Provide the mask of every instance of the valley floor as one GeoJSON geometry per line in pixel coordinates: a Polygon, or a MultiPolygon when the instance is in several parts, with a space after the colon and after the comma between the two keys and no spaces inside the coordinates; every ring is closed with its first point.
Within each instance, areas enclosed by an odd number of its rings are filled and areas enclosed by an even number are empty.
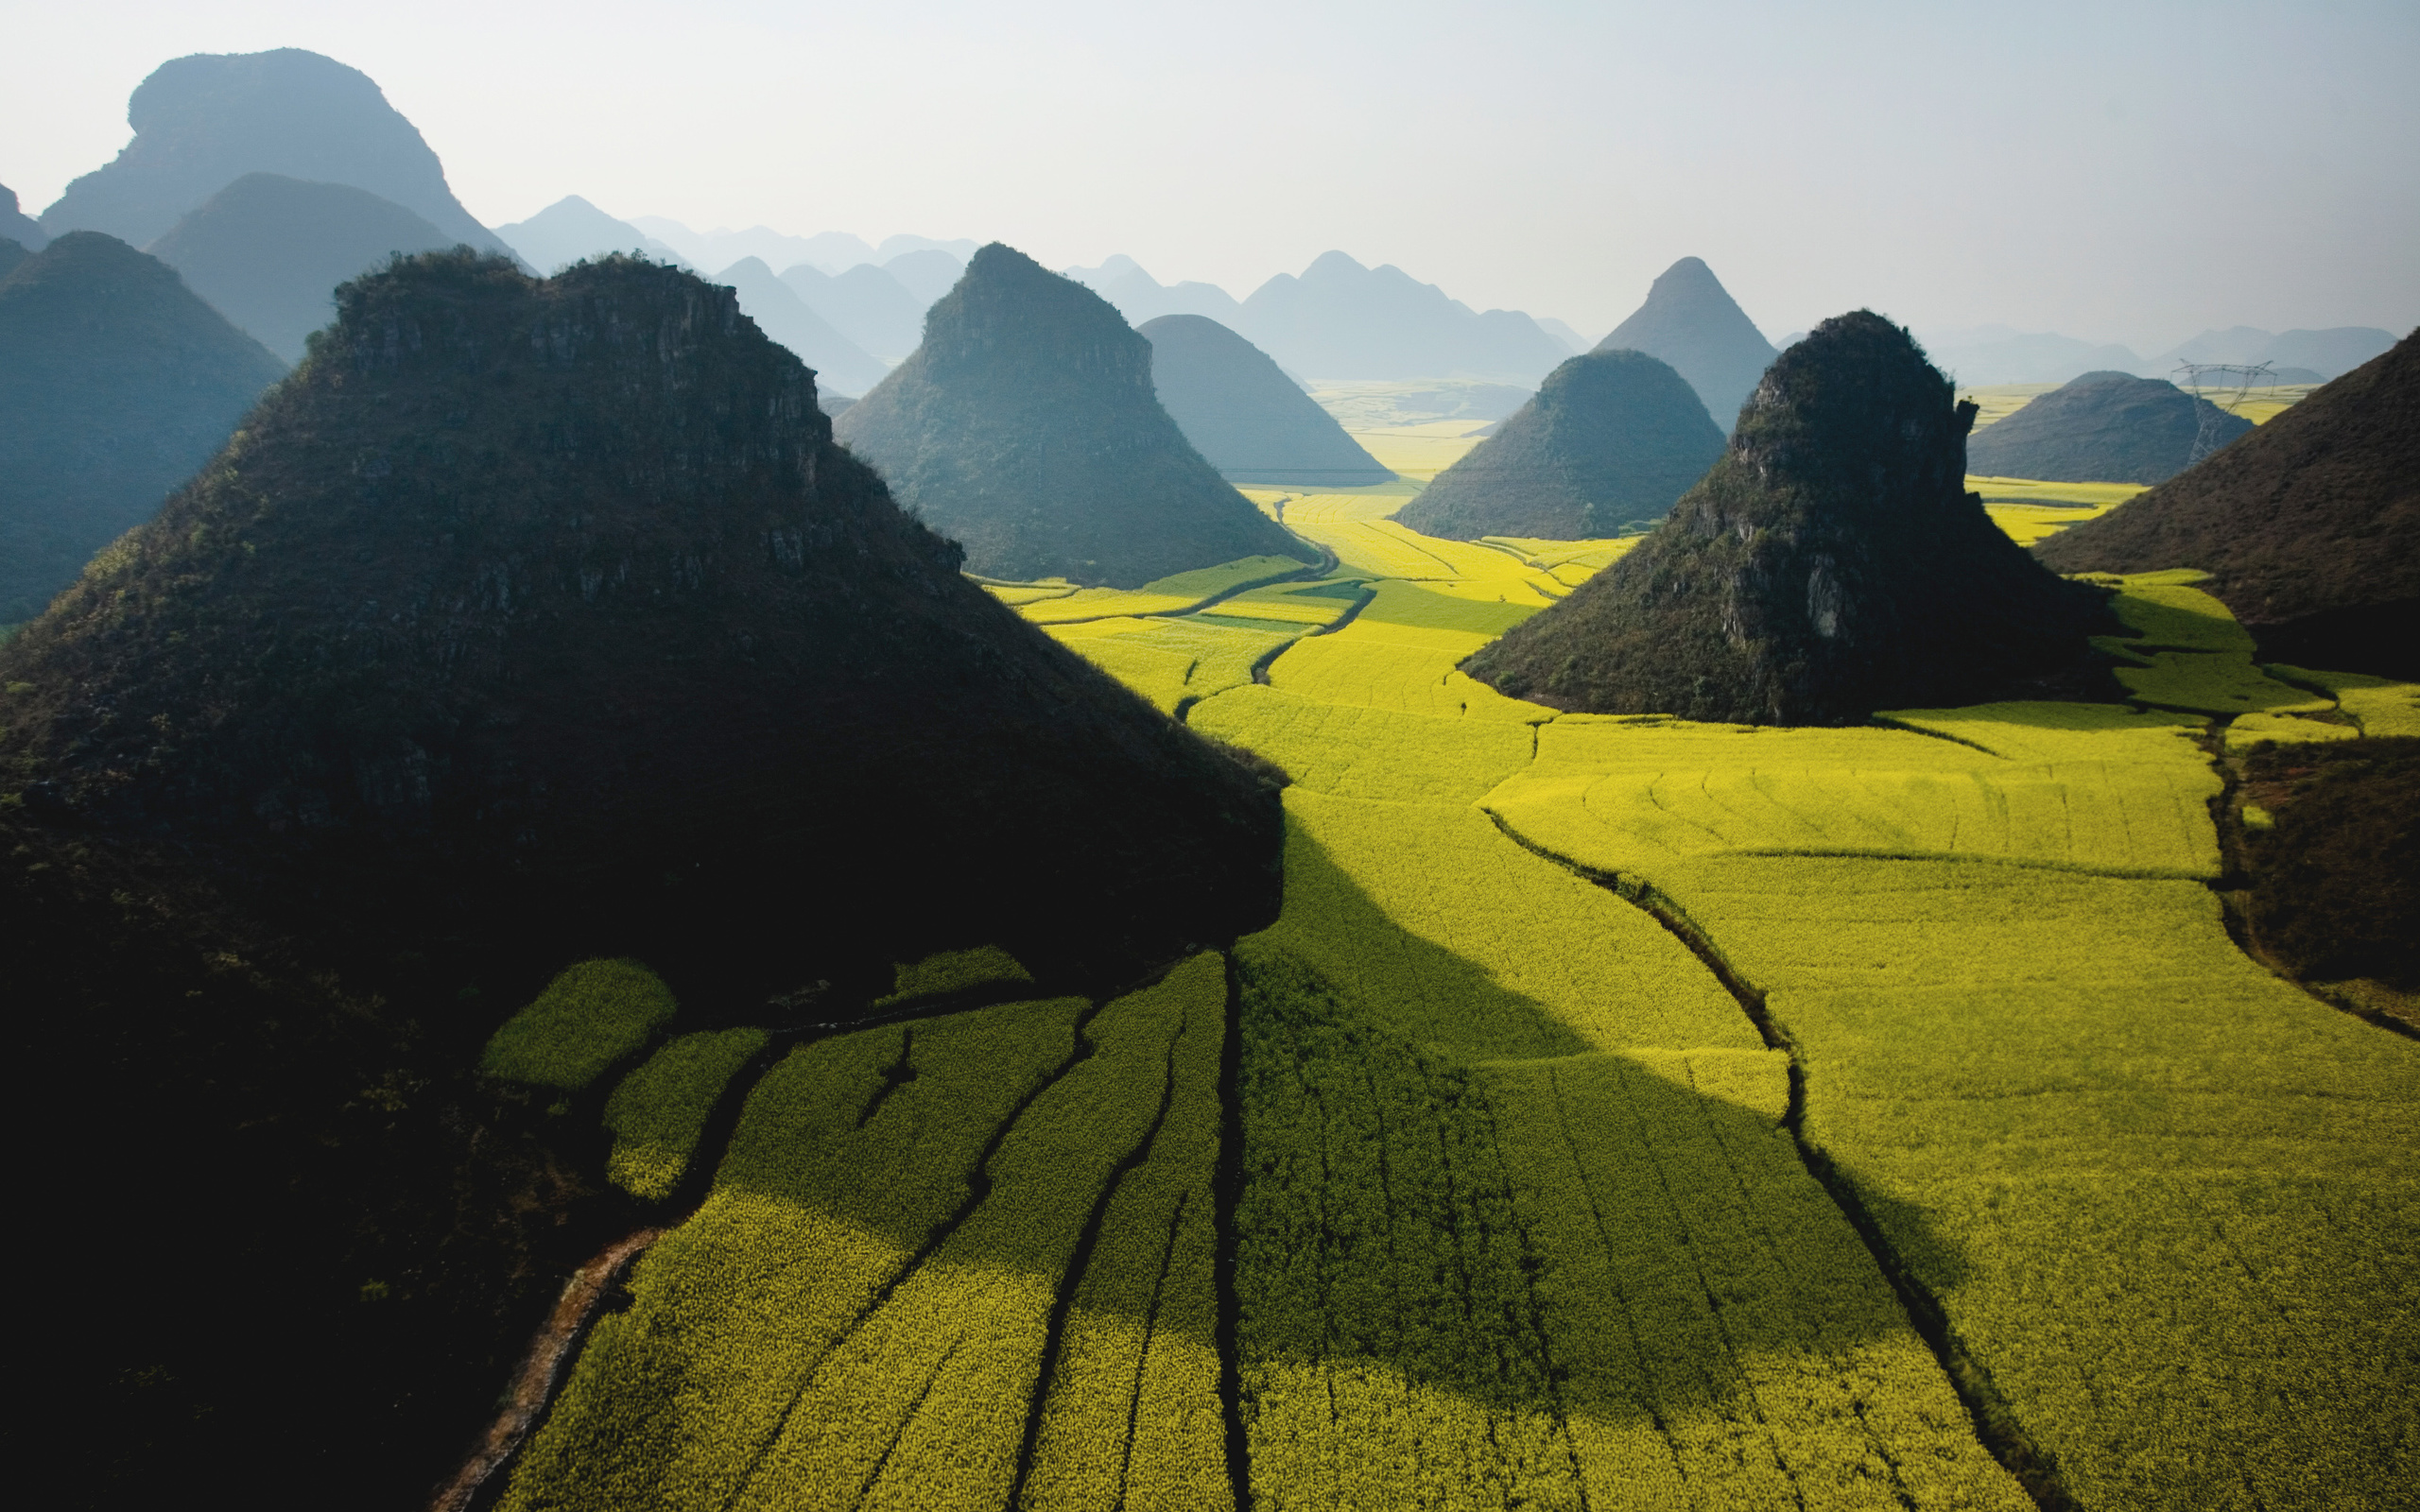
{"type": "Polygon", "coordinates": [[[2223,609],[2174,573],[2122,583],[2124,704],[2032,703],[1894,713],[1858,730],[1764,730],[1570,714],[1508,698],[1454,670],[1467,654],[1618,557],[1626,542],[1435,541],[1391,523],[1403,493],[1252,495],[1336,559],[1323,576],[1272,582],[1258,563],[1095,601],[1039,586],[997,591],[1171,713],[1286,770],[1286,901],[1276,924],[1117,999],[1003,1003],[766,1050],[703,1205],[644,1256],[508,1478],[507,1507],[1640,1507],[2240,1509],[2411,1505],[2420,1454],[2420,1044],[2320,1003],[2249,959],[2224,925],[2213,730],[2293,740],[2411,728],[2413,693],[2268,676],[2223,609]]]}

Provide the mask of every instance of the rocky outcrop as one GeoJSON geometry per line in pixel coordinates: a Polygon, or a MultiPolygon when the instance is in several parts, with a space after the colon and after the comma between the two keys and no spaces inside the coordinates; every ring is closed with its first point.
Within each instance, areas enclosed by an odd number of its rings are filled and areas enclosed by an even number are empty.
{"type": "Polygon", "coordinates": [[[2058,579],[2020,551],[1962,489],[1964,439],[1977,409],[1960,402],[1904,330],[1867,311],[1828,319],[1773,363],[1742,412],[1724,456],[1632,554],[1471,658],[1464,670],[1511,695],[1540,696],[1569,709],[1759,724],[1828,724],[1860,721],[1877,709],[1969,701],[2000,683],[2080,662],[2103,593],[2058,579]]]}
{"type": "Polygon", "coordinates": [[[1651,525],[1722,455],[1723,439],[1691,387],[1668,365],[1640,352],[1600,350],[1566,361],[1550,374],[1537,394],[1468,454],[1443,472],[1395,516],[1400,523],[1429,535],[1470,541],[1489,535],[1565,540],[1603,538],[1651,525]]]}
{"type": "Polygon", "coordinates": [[[879,470],[902,503],[965,547],[970,571],[1021,581],[1057,575],[1080,583],[1128,586],[1257,554],[1312,558],[1312,551],[1237,493],[1187,440],[1154,394],[1151,345],[1094,292],[996,242],[978,250],[960,281],[927,312],[924,345],[838,420],[838,438],[879,470]]]}

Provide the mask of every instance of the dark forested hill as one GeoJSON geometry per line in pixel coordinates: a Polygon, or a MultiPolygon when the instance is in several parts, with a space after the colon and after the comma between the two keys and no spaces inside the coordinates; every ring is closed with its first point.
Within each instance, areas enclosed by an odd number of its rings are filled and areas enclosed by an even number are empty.
{"type": "Polygon", "coordinates": [[[1311,557],[1312,550],[1245,501],[1190,444],[1153,394],[1151,345],[1095,293],[1001,244],[980,249],[962,280],[927,313],[924,343],[910,358],[838,419],[838,438],[880,470],[899,497],[933,526],[965,544],[971,570],[1013,580],[1061,575],[1074,581],[1130,587],[1167,575],[1255,555],[1311,557]]]}
{"type": "Polygon", "coordinates": [[[69,1505],[172,1505],[193,1485],[242,1483],[248,1506],[418,1508],[470,1439],[562,1280],[596,1244],[648,1215],[595,1188],[596,1106],[515,1097],[470,1074],[485,1037],[569,960],[627,954],[660,970],[693,1024],[812,1020],[819,991],[933,949],[1001,943],[1047,979],[1109,988],[1189,945],[1259,926],[1275,909],[1280,814],[1261,782],[1003,608],[958,572],[959,551],[897,507],[873,473],[833,443],[805,369],[741,316],[731,292],[672,268],[618,259],[536,282],[502,260],[443,252],[347,284],[320,350],[158,518],[0,651],[0,920],[20,1054],[44,1072],[6,1111],[12,1140],[53,1135],[23,1199],[77,1212],[77,1263],[52,1274],[16,1358],[48,1384],[16,1430],[79,1466],[69,1505]]]}
{"type": "Polygon", "coordinates": [[[363,190],[341,184],[306,182],[271,174],[251,174],[239,179],[183,217],[148,250],[182,273],[187,284],[233,322],[290,364],[302,360],[306,336],[334,318],[333,290],[337,285],[395,255],[451,247],[456,240],[412,212],[363,190]]]}
{"type": "Polygon", "coordinates": [[[2101,370],[2080,376],[1970,438],[1967,448],[1968,472],[1983,475],[2065,481],[2159,483],[2176,474],[2189,463],[2198,434],[2205,424],[2221,446],[2253,430],[2253,424],[2164,381],[2101,370]]]}
{"type": "Polygon", "coordinates": [[[1463,540],[1491,535],[1570,540],[1600,537],[1661,518],[1723,453],[1723,438],[1691,387],[1669,366],[1642,352],[1600,350],[1566,361],[1550,374],[1537,394],[1395,515],[1398,522],[1427,534],[1463,540]]]}
{"type": "Polygon", "coordinates": [[[105,232],[135,246],[146,246],[218,191],[247,173],[268,172],[308,181],[349,184],[389,199],[435,225],[448,240],[503,252],[505,245],[467,213],[451,193],[437,155],[368,76],[331,59],[301,49],[287,48],[251,54],[197,54],[163,63],[132,93],[127,112],[135,136],[112,162],[74,180],[40,218],[48,234],[81,229],[105,232]]]}
{"type": "Polygon", "coordinates": [[[29,619],[73,580],[95,552],[156,511],[164,497],[221,447],[240,418],[284,371],[283,364],[188,289],[173,268],[108,236],[87,232],[61,236],[0,277],[0,623],[29,619]]]}
{"type": "Polygon", "coordinates": [[[1727,431],[1776,352],[1702,259],[1685,256],[1655,280],[1643,305],[1599,342],[1595,351],[1636,350],[1669,364],[1695,388],[1716,424],[1727,431]]]}
{"type": "Polygon", "coordinates": [[[2420,343],[2409,335],[2390,351],[2336,380],[2194,467],[2102,516],[2049,537],[2034,548],[2041,558],[2062,572],[2197,568],[2215,575],[2208,586],[2255,634],[2265,656],[2302,665],[2419,676],[2420,574],[2420,343]]]}
{"type": "Polygon", "coordinates": [[[1226,326],[1200,315],[1171,314],[1147,321],[1137,329],[1152,345],[1152,380],[1158,399],[1196,449],[1231,482],[1356,487],[1391,481],[1394,477],[1263,352],[1226,326]]]}
{"type": "Polygon", "coordinates": [[[1882,708],[1962,702],[2003,681],[2081,662],[2103,593],[2056,578],[2019,550],[1962,488],[1964,437],[1975,416],[1901,328],[1862,310],[1827,320],[1776,359],[1751,399],[1722,457],[1648,539],[1616,564],[1471,658],[1465,670],[1511,695],[1540,695],[1572,709],[1764,724],[1853,723],[1882,708]]]}

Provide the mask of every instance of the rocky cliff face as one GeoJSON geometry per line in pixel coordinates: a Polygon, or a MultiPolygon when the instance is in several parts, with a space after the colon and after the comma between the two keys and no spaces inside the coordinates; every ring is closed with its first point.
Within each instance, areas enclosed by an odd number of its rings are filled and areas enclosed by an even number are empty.
{"type": "Polygon", "coordinates": [[[1153,393],[1151,345],[1098,296],[1003,245],[980,249],[960,282],[927,312],[924,345],[838,420],[838,438],[878,469],[904,504],[965,546],[969,570],[1012,580],[1062,576],[1075,581],[1130,587],[1167,575],[1255,555],[1312,556],[1308,547],[1255,510],[1187,441],[1153,393]]]}
{"type": "Polygon", "coordinates": [[[1022,938],[1036,954],[1135,959],[1232,930],[1268,902],[1276,818],[1253,782],[960,577],[958,548],[900,511],[873,473],[834,444],[806,369],[741,317],[730,292],[676,270],[620,259],[541,281],[471,254],[431,254],[343,287],[337,327],[207,470],[0,655],[0,680],[31,684],[14,699],[0,756],[30,811],[117,833],[173,833],[268,898],[302,901],[316,933],[385,940],[401,926],[519,936],[515,948],[711,956],[740,973],[813,973],[803,957],[886,939],[1022,938]]]}
{"type": "Polygon", "coordinates": [[[1469,541],[1488,535],[1570,540],[1611,536],[1660,519],[1723,453],[1723,438],[1686,382],[1666,363],[1637,351],[1599,351],[1568,360],[1550,374],[1537,394],[1476,448],[1446,470],[1395,516],[1398,522],[1427,534],[1469,541]]]}
{"type": "Polygon", "coordinates": [[[1962,701],[2009,679],[2080,661],[2101,595],[2044,572],[1988,520],[1979,497],[1962,491],[1964,438],[1975,416],[1903,330],[1863,310],[1828,320],[1775,361],[1748,403],[1724,455],[1639,548],[1573,593],[1474,656],[1466,670],[1510,694],[1542,696],[1571,708],[1608,713],[1667,713],[1699,719],[1777,724],[1853,723],[1877,709],[1962,701]]]}

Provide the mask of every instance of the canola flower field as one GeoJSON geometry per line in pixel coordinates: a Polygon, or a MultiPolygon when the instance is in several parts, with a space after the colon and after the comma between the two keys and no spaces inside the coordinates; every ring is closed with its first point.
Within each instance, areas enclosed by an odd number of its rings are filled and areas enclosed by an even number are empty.
{"type": "Polygon", "coordinates": [[[2184,572],[2117,579],[2122,704],[2025,703],[1893,712],[1860,729],[1773,730],[1572,714],[1505,697],[1456,670],[1469,653],[1616,558],[1627,542],[1434,541],[1392,524],[1404,493],[1253,494],[1336,563],[1272,582],[1243,562],[1157,594],[1182,604],[1057,619],[1072,590],[1020,609],[1194,730],[1265,756],[1288,773],[1284,909],[1270,927],[1111,1002],[1046,997],[997,950],[904,966],[889,1004],[931,1016],[776,1045],[752,1031],[678,1035],[668,998],[627,962],[578,969],[499,1033],[490,1069],[557,1088],[631,1066],[607,1105],[617,1180],[648,1196],[683,1179],[717,1090],[745,1100],[702,1203],[638,1263],[627,1309],[601,1316],[503,1495],[508,1507],[915,1507],[2260,1508],[2403,1505],[2420,1473],[2420,1047],[2322,1004],[2250,961],[2223,927],[2213,747],[2420,731],[2420,687],[2255,662],[2250,637],[2184,572]],[[940,1012],[969,991],[1028,1000],[940,1012]],[[592,1004],[599,1051],[572,1032],[592,1004]]]}

